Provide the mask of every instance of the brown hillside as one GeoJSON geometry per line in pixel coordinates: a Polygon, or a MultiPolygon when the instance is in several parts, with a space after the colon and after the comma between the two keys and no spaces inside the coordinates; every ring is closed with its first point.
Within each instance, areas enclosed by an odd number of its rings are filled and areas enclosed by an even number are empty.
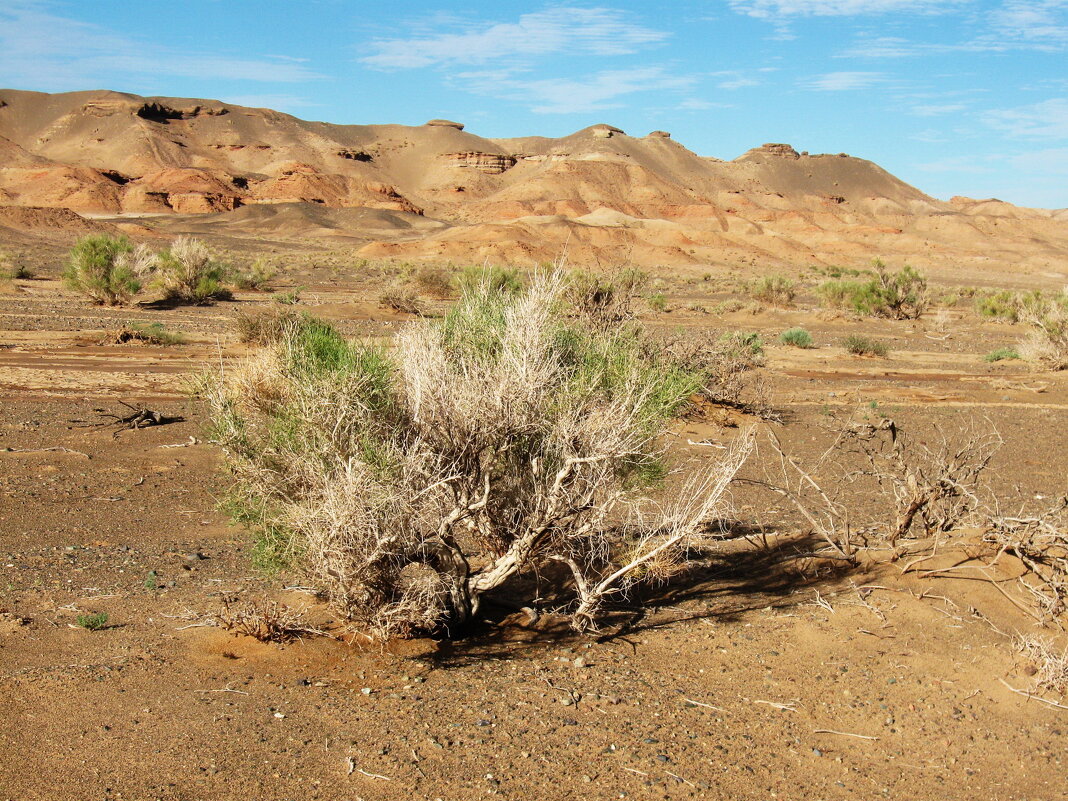
{"type": "Polygon", "coordinates": [[[686,265],[747,262],[774,265],[863,261],[875,255],[909,260],[921,266],[1008,266],[1037,272],[1062,267],[1068,257],[1068,212],[1021,208],[995,200],[935,200],[868,161],[844,155],[809,155],[784,144],[766,144],[730,161],[698,156],[660,130],[638,138],[603,123],[561,138],[484,139],[457,123],[435,119],[422,126],[331,124],[209,100],[141,97],[103,90],[55,95],[0,89],[0,205],[61,208],[92,216],[180,215],[167,229],[202,229],[205,214],[217,215],[230,236],[248,235],[286,237],[344,236],[367,242],[364,255],[533,262],[557,257],[565,247],[571,259],[686,265]],[[335,215],[301,227],[299,213],[288,212],[281,230],[270,230],[271,217],[239,215],[241,207],[297,203],[332,209],[368,209],[429,217],[441,225],[386,227],[376,215],[335,215]]]}

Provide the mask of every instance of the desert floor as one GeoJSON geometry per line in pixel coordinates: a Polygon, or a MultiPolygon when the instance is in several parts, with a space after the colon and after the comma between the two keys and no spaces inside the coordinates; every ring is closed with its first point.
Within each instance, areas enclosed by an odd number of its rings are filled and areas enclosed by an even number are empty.
{"type": "MultiPolygon", "coordinates": [[[[96,308],[61,288],[58,259],[45,253],[35,279],[14,281],[0,298],[0,799],[470,799],[493,795],[515,799],[1067,799],[1068,711],[1010,691],[1030,686],[1033,669],[1012,647],[1013,636],[1059,634],[1038,624],[1009,557],[992,570],[937,571],[985,553],[980,529],[942,536],[935,557],[903,573],[912,559],[931,554],[937,543],[912,540],[863,552],[855,569],[797,556],[811,547],[788,505],[740,486],[734,495],[745,531],[704,555],[695,572],[618,610],[600,638],[578,637],[551,614],[532,622],[501,599],[477,629],[458,639],[373,644],[313,635],[278,646],[208,625],[227,597],[272,597],[307,610],[308,623],[329,628],[331,615],[291,575],[264,577],[249,562],[250,535],[217,511],[219,454],[202,434],[203,410],[182,389],[185,377],[240,355],[232,318],[268,301],[262,293],[238,292],[236,300],[202,308],[96,308]],[[182,345],[99,344],[105,333],[126,322],[159,322],[187,337],[182,345]],[[105,413],[125,414],[121,400],[185,419],[137,431],[87,426],[105,413]],[[108,628],[91,632],[74,624],[79,613],[107,613],[108,628]]],[[[711,409],[678,425],[679,450],[700,456],[703,442],[724,443],[749,424],[770,425],[797,458],[811,458],[828,445],[827,422],[835,415],[871,408],[922,438],[976,424],[995,427],[1006,441],[986,474],[1004,511],[1037,510],[1064,490],[1068,429],[1068,373],[1044,373],[1021,361],[986,363],[981,356],[1023,337],[1019,326],[979,321],[967,301],[917,321],[856,320],[819,310],[804,293],[794,308],[712,312],[732,291],[697,274],[666,279],[667,311],[642,313],[652,327],[760,331],[767,343],[762,378],[781,423],[765,423],[736,410],[711,409]],[[839,340],[855,331],[889,342],[889,358],[850,357],[839,340]],[[812,332],[817,348],[800,350],[777,344],[778,332],[798,324],[812,332]]],[[[361,335],[385,336],[409,318],[378,308],[383,276],[316,266],[306,253],[278,281],[301,289],[301,306],[361,335]]],[[[860,489],[848,498],[858,522],[885,516],[886,501],[860,489]]],[[[1014,286],[1012,275],[950,276],[941,283],[1014,286]]]]}

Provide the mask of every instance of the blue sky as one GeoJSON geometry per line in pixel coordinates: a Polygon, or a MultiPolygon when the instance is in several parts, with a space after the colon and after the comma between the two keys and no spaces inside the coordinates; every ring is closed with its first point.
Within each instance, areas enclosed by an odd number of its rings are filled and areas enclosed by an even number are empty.
{"type": "Polygon", "coordinates": [[[844,152],[870,159],[933,196],[998,197],[1022,205],[1068,208],[1068,0],[712,0],[522,3],[504,0],[451,3],[309,0],[299,3],[242,0],[124,1],[0,0],[0,86],[53,92],[105,88],[142,94],[217,98],[331,122],[419,124],[435,116],[459,120],[482,136],[564,135],[596,122],[609,122],[637,136],[661,128],[699,154],[730,159],[763,142],[786,142],[809,152],[844,152]]]}

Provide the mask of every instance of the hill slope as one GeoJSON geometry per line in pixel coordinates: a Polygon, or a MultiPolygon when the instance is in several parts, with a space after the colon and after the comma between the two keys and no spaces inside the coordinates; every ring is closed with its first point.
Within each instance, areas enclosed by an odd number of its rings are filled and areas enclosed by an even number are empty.
{"type": "Polygon", "coordinates": [[[352,236],[367,242],[364,255],[532,262],[554,257],[565,248],[573,261],[659,264],[860,262],[875,255],[906,258],[920,265],[960,262],[1040,270],[1061,269],[1068,258],[1068,212],[1017,208],[999,201],[935,200],[866,160],[843,155],[809,155],[782,144],[763,145],[730,162],[699,156],[659,131],[638,138],[606,125],[596,125],[562,138],[484,139],[444,119],[414,127],[395,125],[335,125],[211,100],[151,98],[102,90],[56,95],[0,89],[0,205],[63,208],[90,215],[193,215],[188,226],[204,231],[208,213],[231,235],[289,237],[352,236]],[[340,209],[373,209],[389,214],[248,214],[242,207],[285,203],[340,209]],[[412,224],[416,217],[432,218],[442,224],[412,224]]]}

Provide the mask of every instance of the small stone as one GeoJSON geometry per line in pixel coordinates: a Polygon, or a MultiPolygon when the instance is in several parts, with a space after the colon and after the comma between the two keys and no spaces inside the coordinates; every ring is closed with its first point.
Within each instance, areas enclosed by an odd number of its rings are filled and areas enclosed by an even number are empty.
{"type": "Polygon", "coordinates": [[[818,757],[822,757],[822,752],[817,748],[813,748],[813,754],[818,757]]]}
{"type": "Polygon", "coordinates": [[[361,689],[362,694],[366,695],[370,695],[372,692],[372,688],[368,687],[365,687],[361,689]]]}
{"type": "Polygon", "coordinates": [[[281,719],[285,718],[285,714],[280,712],[275,712],[274,715],[275,718],[281,719]]]}
{"type": "Polygon", "coordinates": [[[584,668],[588,667],[588,662],[585,657],[581,657],[576,658],[573,663],[576,668],[584,668]]]}
{"type": "Polygon", "coordinates": [[[570,697],[560,698],[560,703],[565,706],[569,706],[574,704],[574,700],[570,697]]]}

